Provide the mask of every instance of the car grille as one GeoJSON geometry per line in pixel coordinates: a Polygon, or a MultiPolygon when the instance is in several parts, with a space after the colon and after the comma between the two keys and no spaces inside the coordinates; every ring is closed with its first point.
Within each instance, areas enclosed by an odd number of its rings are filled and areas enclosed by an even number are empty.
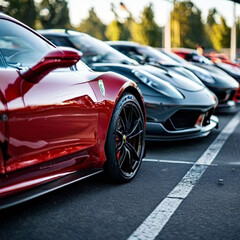
{"type": "Polygon", "coordinates": [[[163,124],[166,129],[170,131],[187,129],[192,128],[194,128],[196,125],[197,124],[201,126],[205,126],[209,124],[211,115],[213,114],[214,108],[213,108],[208,111],[204,113],[200,111],[184,110],[180,110],[174,114],[163,124]]]}
{"type": "Polygon", "coordinates": [[[177,112],[170,118],[173,124],[176,129],[189,128],[194,127],[195,124],[197,120],[200,115],[200,112],[196,112],[183,110],[181,110],[177,112]]]}
{"type": "Polygon", "coordinates": [[[201,125],[206,126],[210,123],[210,119],[214,111],[214,108],[210,109],[210,110],[206,112],[203,122],[203,124],[201,125]]]}
{"type": "Polygon", "coordinates": [[[230,90],[222,92],[217,92],[215,93],[219,101],[219,103],[225,103],[230,100],[233,100],[233,98],[236,92],[236,90],[230,90]]]}

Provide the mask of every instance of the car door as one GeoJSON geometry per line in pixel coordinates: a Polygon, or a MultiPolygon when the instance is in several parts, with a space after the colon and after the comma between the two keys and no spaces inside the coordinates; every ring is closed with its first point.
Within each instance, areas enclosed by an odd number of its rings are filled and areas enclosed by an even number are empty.
{"type": "MultiPolygon", "coordinates": [[[[6,145],[6,119],[7,121],[6,114],[6,106],[3,95],[3,94],[0,88],[0,174],[1,174],[5,173],[5,169],[4,154],[6,153],[5,149],[6,145]]],[[[0,74],[2,69],[5,67],[2,55],[0,54],[0,74]]],[[[1,78],[0,78],[1,80],[3,79],[1,78]]]]}
{"type": "Polygon", "coordinates": [[[72,153],[81,152],[86,156],[90,153],[86,150],[94,146],[97,140],[98,117],[98,113],[94,106],[96,98],[88,82],[88,80],[84,72],[73,72],[69,68],[56,70],[43,77],[38,83],[32,83],[25,80],[21,77],[21,72],[27,71],[25,67],[30,67],[37,63],[44,55],[53,48],[39,37],[24,27],[16,24],[10,21],[1,19],[0,50],[6,62],[6,68],[1,70],[1,90],[6,103],[8,121],[6,130],[8,144],[7,151],[7,155],[5,159],[6,171],[11,172],[22,168],[31,166],[62,157],[64,162],[69,159],[73,160],[67,164],[74,164],[78,162],[70,157],[72,153]]]}

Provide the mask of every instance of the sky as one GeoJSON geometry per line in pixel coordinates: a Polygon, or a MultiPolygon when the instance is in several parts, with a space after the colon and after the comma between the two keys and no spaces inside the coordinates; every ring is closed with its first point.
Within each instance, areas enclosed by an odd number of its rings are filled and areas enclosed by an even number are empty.
{"type": "MultiPolygon", "coordinates": [[[[168,0],[68,0],[69,4],[70,14],[70,18],[73,25],[76,26],[80,24],[81,20],[88,17],[88,12],[91,7],[94,7],[95,10],[100,19],[106,24],[110,23],[114,18],[114,16],[111,10],[111,3],[113,3],[120,17],[124,19],[127,15],[126,11],[122,10],[120,6],[120,2],[123,2],[132,14],[135,19],[138,19],[145,6],[148,6],[151,2],[153,5],[155,20],[159,26],[164,26],[169,18],[170,11],[172,10],[173,6],[168,0]]],[[[202,12],[202,18],[205,22],[208,14],[208,10],[215,7],[222,16],[227,20],[227,24],[231,27],[233,23],[233,3],[228,0],[191,0],[202,12]]],[[[240,4],[236,4],[236,15],[240,17],[240,4]]]]}

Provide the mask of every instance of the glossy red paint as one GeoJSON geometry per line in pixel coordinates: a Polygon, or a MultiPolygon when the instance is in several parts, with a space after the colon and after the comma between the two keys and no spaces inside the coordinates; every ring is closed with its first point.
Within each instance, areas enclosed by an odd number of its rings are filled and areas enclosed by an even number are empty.
{"type": "MultiPolygon", "coordinates": [[[[142,97],[135,83],[119,75],[112,73],[99,73],[88,71],[75,71],[62,67],[68,67],[76,63],[80,57],[79,52],[67,50],[60,50],[56,48],[46,54],[44,58],[26,71],[8,67],[0,67],[0,112],[1,116],[0,127],[0,142],[1,146],[0,157],[0,198],[13,194],[72,173],[78,170],[102,168],[106,160],[104,148],[110,120],[116,103],[124,91],[130,91],[142,102],[142,97]],[[103,82],[105,89],[105,94],[100,91],[99,80],[103,82]]],[[[0,14],[0,19],[6,19],[34,33],[31,29],[11,18],[0,14]]],[[[144,113],[144,104],[141,102],[144,113]]]]}
{"type": "Polygon", "coordinates": [[[64,50],[62,47],[60,51],[60,49],[54,49],[47,54],[44,58],[37,63],[37,64],[25,71],[20,72],[21,75],[23,79],[27,80],[29,82],[37,83],[45,76],[50,72],[57,68],[64,68],[69,67],[75,64],[79,61],[81,56],[80,52],[73,50],[64,50]]]}
{"type": "Polygon", "coordinates": [[[68,72],[69,77],[68,81],[62,78],[62,72],[53,72],[49,74],[37,84],[30,83],[19,77],[16,72],[4,70],[4,83],[9,82],[9,85],[5,84],[5,89],[0,86],[2,92],[7,93],[5,97],[7,109],[8,120],[7,125],[8,133],[6,137],[8,145],[7,158],[5,161],[5,171],[9,174],[7,179],[2,178],[0,196],[8,194],[8,191],[13,192],[21,190],[46,181],[51,180],[65,173],[87,168],[102,168],[106,159],[104,151],[105,141],[108,127],[113,109],[117,100],[124,90],[128,88],[135,88],[135,84],[117,75],[109,73],[104,74],[89,82],[81,74],[74,72],[68,72]],[[105,97],[101,95],[98,84],[99,79],[103,79],[106,94],[105,97]],[[16,173],[10,174],[9,173],[24,169],[24,173],[20,174],[19,178],[14,177],[16,173]],[[16,77],[14,81],[8,81],[9,76],[16,77]],[[18,179],[15,187],[11,184],[14,180],[18,179]],[[10,89],[14,89],[13,94],[10,94],[10,89]],[[46,168],[41,164],[48,163],[46,168]],[[23,96],[19,92],[26,92],[23,96]],[[29,174],[25,173],[27,167],[29,174]],[[29,89],[26,91],[21,89],[29,89]],[[77,152],[77,156],[73,155],[77,152]]]}
{"type": "Polygon", "coordinates": [[[240,88],[238,88],[235,95],[233,99],[234,101],[240,103],[240,88]]]}
{"type": "Polygon", "coordinates": [[[181,58],[186,59],[186,57],[189,53],[190,52],[185,52],[176,50],[172,50],[172,52],[176,54],[181,57],[181,58]]]}
{"type": "Polygon", "coordinates": [[[195,53],[197,54],[196,50],[184,48],[178,48],[180,49],[176,48],[177,49],[173,48],[171,51],[176,54],[180,57],[188,61],[190,60],[188,58],[189,54],[195,53]]]}
{"type": "Polygon", "coordinates": [[[204,54],[204,56],[208,58],[215,63],[219,63],[220,62],[228,64],[238,68],[240,71],[239,67],[240,69],[240,65],[231,61],[229,57],[225,54],[221,53],[212,52],[208,54],[204,54]]]}

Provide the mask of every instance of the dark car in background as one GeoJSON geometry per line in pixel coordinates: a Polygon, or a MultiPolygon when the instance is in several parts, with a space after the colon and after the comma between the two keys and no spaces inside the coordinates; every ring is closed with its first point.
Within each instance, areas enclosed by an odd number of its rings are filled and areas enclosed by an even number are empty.
{"type": "Polygon", "coordinates": [[[236,111],[236,105],[233,99],[239,86],[237,82],[230,76],[217,68],[213,66],[213,69],[206,69],[204,64],[200,66],[196,66],[185,61],[178,61],[172,57],[169,56],[160,51],[149,46],[145,46],[137,43],[125,41],[112,41],[106,43],[128,56],[139,61],[143,64],[148,64],[163,68],[167,70],[171,70],[183,75],[194,80],[194,77],[200,79],[218,98],[219,102],[217,110],[220,112],[229,112],[236,111]],[[191,76],[194,74],[196,76],[191,76]]]}
{"type": "MultiPolygon", "coordinates": [[[[221,76],[229,82],[230,81],[228,76],[230,76],[233,78],[240,84],[240,69],[237,64],[228,64],[225,62],[217,62],[219,61],[213,62],[209,60],[209,59],[202,55],[199,55],[196,50],[189,49],[185,49],[179,48],[181,49],[173,49],[173,52],[185,60],[189,62],[191,62],[195,65],[207,70],[213,74],[221,76]]],[[[236,90],[234,96],[233,94],[233,98],[236,102],[240,102],[240,89],[238,84],[238,88],[236,90]]],[[[221,97],[226,99],[229,94],[223,95],[225,94],[221,93],[221,97]]],[[[232,94],[229,95],[232,96],[232,94]]]]}
{"type": "Polygon", "coordinates": [[[39,32],[42,34],[56,45],[61,46],[66,46],[75,48],[79,50],[83,53],[82,60],[92,69],[98,71],[113,71],[129,78],[137,84],[143,95],[146,109],[147,121],[146,138],[152,140],[176,140],[193,138],[207,136],[213,128],[218,125],[218,118],[212,115],[217,104],[217,100],[214,94],[205,87],[199,80],[193,81],[171,70],[160,69],[153,66],[144,65],[140,65],[135,61],[122,54],[105,43],[86,34],[78,32],[65,30],[45,30],[39,32]]]}

